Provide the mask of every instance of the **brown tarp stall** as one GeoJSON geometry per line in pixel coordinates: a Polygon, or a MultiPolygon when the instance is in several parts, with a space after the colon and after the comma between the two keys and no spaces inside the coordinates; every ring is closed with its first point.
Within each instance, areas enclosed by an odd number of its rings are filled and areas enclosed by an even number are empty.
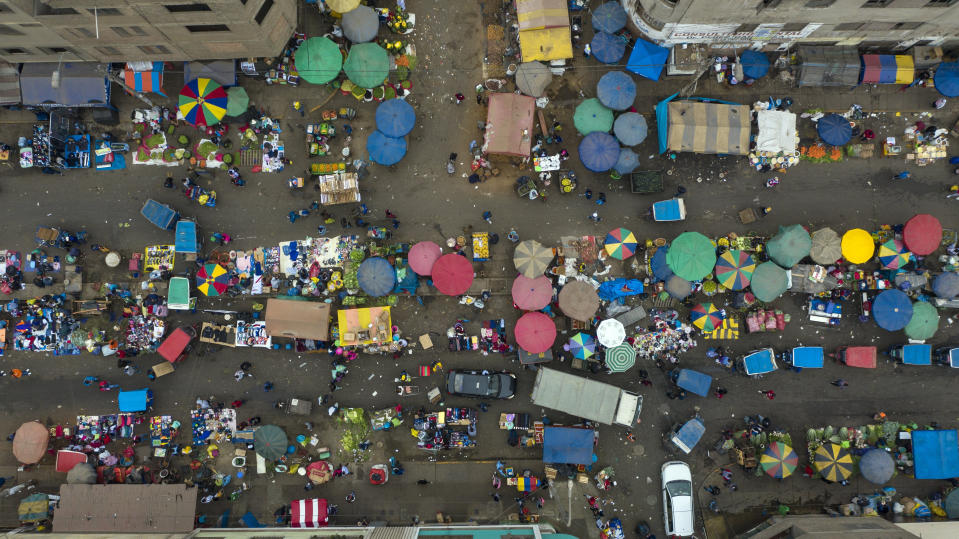
{"type": "Polygon", "coordinates": [[[329,341],[329,323],[331,312],[330,304],[319,302],[278,299],[268,299],[265,318],[267,333],[273,337],[310,339],[322,341],[329,341]]]}
{"type": "Polygon", "coordinates": [[[61,500],[54,512],[53,533],[187,533],[193,531],[198,488],[187,489],[185,484],[150,484],[146,485],[126,484],[96,485],[78,484],[63,484],[60,491],[61,500]]]}
{"type": "Polygon", "coordinates": [[[483,148],[484,153],[525,157],[530,155],[532,131],[534,121],[535,99],[531,97],[512,93],[492,93],[489,98],[489,104],[485,137],[483,148]]]}
{"type": "Polygon", "coordinates": [[[668,131],[667,142],[669,151],[709,154],[747,155],[749,150],[750,124],[749,106],[741,105],[732,105],[694,101],[673,101],[668,104],[668,131]]]}
{"type": "Polygon", "coordinates": [[[569,26],[569,20],[567,0],[516,0],[517,19],[520,31],[569,26]]]}

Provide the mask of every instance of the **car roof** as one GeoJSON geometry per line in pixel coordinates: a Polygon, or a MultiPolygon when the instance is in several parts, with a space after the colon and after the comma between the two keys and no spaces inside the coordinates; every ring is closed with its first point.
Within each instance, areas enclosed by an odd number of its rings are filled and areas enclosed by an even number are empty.
{"type": "Polygon", "coordinates": [[[462,383],[463,391],[469,391],[471,394],[474,390],[483,394],[487,393],[489,389],[490,375],[483,375],[474,371],[459,371],[455,374],[462,378],[462,383]]]}

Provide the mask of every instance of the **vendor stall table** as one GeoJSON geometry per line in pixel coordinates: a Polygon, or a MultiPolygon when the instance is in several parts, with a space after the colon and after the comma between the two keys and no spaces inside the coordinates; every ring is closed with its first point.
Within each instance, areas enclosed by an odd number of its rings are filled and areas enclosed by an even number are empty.
{"type": "Polygon", "coordinates": [[[355,173],[337,172],[336,173],[324,174],[317,176],[317,182],[320,192],[320,203],[324,205],[331,205],[360,202],[361,198],[358,183],[358,175],[355,173]]]}

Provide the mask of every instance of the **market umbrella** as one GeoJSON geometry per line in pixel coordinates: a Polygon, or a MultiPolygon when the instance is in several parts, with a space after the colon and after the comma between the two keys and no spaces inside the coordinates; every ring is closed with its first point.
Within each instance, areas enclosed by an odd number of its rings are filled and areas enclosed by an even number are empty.
{"type": "Polygon", "coordinates": [[[804,258],[809,255],[812,243],[810,236],[801,225],[796,224],[786,227],[781,226],[777,234],[766,243],[766,249],[769,256],[772,260],[784,268],[791,268],[804,258]]]}
{"type": "Polygon", "coordinates": [[[935,251],[940,245],[942,237],[942,226],[937,218],[928,214],[917,214],[908,220],[905,224],[903,231],[903,241],[910,251],[919,256],[925,256],[935,251]]]}
{"type": "Polygon", "coordinates": [[[873,448],[868,450],[861,458],[859,462],[859,470],[862,476],[869,481],[878,485],[882,485],[891,479],[895,471],[895,463],[893,459],[887,451],[873,448]]]}
{"type": "Polygon", "coordinates": [[[792,447],[782,442],[777,441],[769,444],[765,449],[760,458],[760,466],[766,474],[774,478],[781,479],[788,477],[793,473],[798,465],[798,454],[794,451],[792,447]]]}
{"type": "Polygon", "coordinates": [[[371,257],[363,261],[360,265],[357,271],[357,278],[360,288],[366,293],[371,296],[376,297],[384,296],[392,292],[396,284],[396,273],[394,268],[385,258],[379,257],[371,257]]]}
{"type": "Polygon", "coordinates": [[[574,280],[564,285],[558,295],[558,305],[561,311],[567,316],[572,319],[585,322],[591,320],[594,316],[599,307],[599,298],[594,286],[584,281],[574,280]]]}
{"type": "Polygon", "coordinates": [[[622,111],[630,108],[635,100],[636,96],[636,85],[631,76],[622,71],[610,71],[603,75],[600,79],[597,85],[597,98],[603,105],[613,110],[622,111]]]}
{"type": "Polygon", "coordinates": [[[570,339],[568,344],[570,353],[576,358],[583,359],[587,359],[593,356],[596,351],[596,343],[594,338],[587,333],[579,332],[570,339]]]}
{"type": "Polygon", "coordinates": [[[947,496],[944,502],[944,508],[949,519],[955,519],[959,518],[959,488],[952,490],[947,496]]]}
{"type": "Polygon", "coordinates": [[[376,130],[367,138],[367,150],[372,161],[385,166],[390,166],[396,164],[406,155],[407,149],[407,143],[405,138],[387,136],[382,131],[376,130]]]}
{"type": "Polygon", "coordinates": [[[928,302],[924,301],[919,301],[913,304],[912,316],[904,329],[906,334],[911,340],[924,341],[933,337],[937,331],[940,318],[938,311],[935,306],[928,302]]]}
{"type": "Polygon", "coordinates": [[[303,42],[294,53],[294,66],[301,79],[312,84],[325,84],[336,78],[340,72],[343,64],[343,55],[338,45],[327,37],[312,37],[303,42]]]}
{"type": "Polygon", "coordinates": [[[936,90],[945,97],[959,97],[959,62],[942,62],[937,67],[933,79],[936,90]]]}
{"type": "Polygon", "coordinates": [[[715,247],[709,238],[698,232],[691,231],[682,233],[672,241],[667,256],[667,263],[672,271],[678,276],[689,281],[699,280],[711,273],[717,261],[715,247]]]}
{"type": "Polygon", "coordinates": [[[375,121],[376,129],[385,135],[391,137],[403,137],[410,133],[415,126],[416,116],[413,106],[403,99],[388,99],[378,105],[375,114],[375,121]]]}
{"type": "Polygon", "coordinates": [[[523,94],[534,97],[541,97],[552,80],[552,73],[546,65],[540,62],[524,62],[518,66],[514,75],[517,88],[523,94]]]}
{"type": "Polygon", "coordinates": [[[458,296],[467,292],[473,283],[474,275],[472,264],[466,257],[458,254],[447,254],[438,258],[431,269],[431,276],[435,287],[442,293],[449,296],[458,296]]]}
{"type": "Polygon", "coordinates": [[[199,270],[196,275],[197,290],[207,296],[218,296],[226,292],[229,285],[230,276],[226,268],[218,264],[204,264],[199,270]]]}
{"type": "Polygon", "coordinates": [[[827,227],[815,231],[811,235],[811,243],[810,256],[812,260],[818,264],[827,265],[833,264],[842,257],[842,249],[841,240],[838,234],[832,229],[827,227]]]}
{"type": "Polygon", "coordinates": [[[870,260],[874,254],[875,248],[875,243],[870,233],[860,228],[848,230],[843,236],[841,242],[841,249],[843,258],[850,263],[855,264],[861,264],[870,260]]]}
{"type": "Polygon", "coordinates": [[[932,284],[932,290],[939,298],[952,299],[959,295],[959,273],[952,271],[944,272],[936,276],[932,284]]]}
{"type": "Polygon", "coordinates": [[[549,266],[555,255],[552,249],[544,246],[535,240],[524,240],[518,244],[514,252],[513,261],[516,268],[522,275],[531,278],[535,278],[542,275],[549,266]]]}
{"type": "Polygon", "coordinates": [[[511,290],[512,298],[517,307],[522,310],[533,311],[545,308],[552,301],[553,293],[552,281],[544,275],[534,278],[530,278],[520,274],[514,281],[511,290]]]}
{"type": "Polygon", "coordinates": [[[650,266],[653,276],[656,281],[667,281],[674,275],[672,271],[668,266],[666,260],[668,250],[668,246],[663,246],[657,248],[653,256],[650,261],[650,266]]]}
{"type": "Polygon", "coordinates": [[[226,116],[239,116],[245,113],[249,106],[249,97],[245,89],[240,86],[233,86],[227,90],[227,107],[226,116]]]}
{"type": "Polygon", "coordinates": [[[422,276],[426,276],[430,275],[434,264],[438,258],[442,255],[442,250],[439,245],[431,241],[421,241],[412,246],[408,254],[408,263],[411,269],[417,274],[422,276]]]}
{"type": "Polygon", "coordinates": [[[379,29],[380,23],[378,14],[371,8],[367,6],[358,6],[357,8],[348,12],[343,14],[341,21],[341,26],[345,37],[354,43],[363,43],[371,41],[375,39],[379,29]]]}
{"type": "Polygon", "coordinates": [[[12,447],[13,454],[20,463],[29,465],[34,464],[40,461],[46,453],[49,437],[49,431],[45,426],[37,421],[31,421],[21,425],[15,432],[12,447]]]}
{"type": "Polygon", "coordinates": [[[673,298],[681,300],[689,296],[692,292],[692,286],[691,282],[677,275],[673,275],[666,280],[665,289],[666,293],[673,298]]]}
{"type": "Polygon", "coordinates": [[[326,461],[313,461],[306,466],[307,478],[314,484],[323,484],[332,479],[332,474],[331,465],[326,461]]]}
{"type": "Polygon", "coordinates": [[[770,68],[770,62],[765,53],[759,51],[749,50],[745,50],[740,56],[739,63],[742,65],[744,77],[748,79],[757,79],[761,78],[767,74],[770,68]]]}
{"type": "Polygon", "coordinates": [[[904,267],[910,260],[911,254],[905,247],[902,241],[898,239],[890,239],[879,246],[878,255],[879,261],[884,268],[891,269],[898,269],[904,267]]]}
{"type": "Polygon", "coordinates": [[[228,97],[224,88],[209,78],[199,78],[189,81],[182,89],[178,98],[178,109],[188,123],[197,126],[211,126],[219,123],[226,114],[228,103],[228,97]]]}
{"type": "Polygon", "coordinates": [[[724,252],[718,257],[715,269],[716,278],[721,285],[731,290],[741,290],[747,287],[750,283],[751,277],[756,268],[756,260],[747,252],[735,249],[731,249],[724,252]]]}
{"type": "Polygon", "coordinates": [[[546,314],[539,312],[528,312],[518,319],[514,329],[514,333],[517,343],[522,349],[531,354],[539,354],[548,351],[552,346],[556,337],[556,328],[552,319],[546,314]]]}
{"type": "Polygon", "coordinates": [[[622,148],[613,169],[621,175],[625,175],[634,171],[640,164],[638,155],[630,149],[622,148]]]}
{"type": "Polygon", "coordinates": [[[579,156],[582,163],[588,170],[595,172],[605,172],[612,168],[617,163],[619,154],[621,150],[615,138],[607,133],[601,132],[593,132],[586,136],[580,143],[578,149],[579,156]]]}
{"type": "Polygon", "coordinates": [[[613,132],[615,136],[623,146],[634,146],[640,144],[646,139],[648,132],[648,127],[644,116],[635,112],[626,112],[618,116],[614,121],[613,132]]]}
{"type": "Polygon", "coordinates": [[[616,1],[609,1],[592,10],[592,22],[594,30],[612,33],[617,32],[625,27],[627,22],[627,15],[624,9],[620,3],[616,1]]]}
{"type": "Polygon", "coordinates": [[[604,247],[607,253],[612,257],[619,260],[624,260],[629,258],[635,254],[638,243],[636,237],[630,230],[623,228],[617,228],[608,233],[605,240],[604,247]]]}
{"type": "Polygon", "coordinates": [[[258,428],[254,433],[254,448],[256,453],[265,459],[273,461],[277,460],[286,454],[288,443],[288,438],[284,431],[279,427],[275,425],[266,425],[258,428]]]}
{"type": "Polygon", "coordinates": [[[623,343],[626,337],[625,328],[622,323],[615,319],[605,319],[597,327],[596,333],[598,342],[605,347],[610,348],[623,343]]]}
{"type": "Polygon", "coordinates": [[[389,74],[390,62],[388,52],[376,43],[359,43],[351,47],[347,58],[343,65],[343,69],[351,82],[363,88],[373,88],[382,85],[389,74]]]}
{"type": "Polygon", "coordinates": [[[712,303],[702,303],[693,307],[690,311],[690,317],[692,324],[700,329],[705,333],[710,333],[720,326],[723,319],[719,309],[712,303]]]}
{"type": "Polygon", "coordinates": [[[337,13],[344,14],[359,7],[362,0],[325,0],[326,6],[331,10],[337,13]]]}
{"type": "Polygon", "coordinates": [[[635,365],[636,355],[636,350],[629,344],[625,342],[621,344],[607,349],[605,353],[605,363],[610,372],[614,373],[625,372],[635,365]]]}
{"type": "Polygon", "coordinates": [[[879,327],[888,331],[897,331],[906,327],[912,317],[913,311],[913,306],[911,300],[905,293],[900,290],[894,289],[888,289],[878,294],[872,303],[872,311],[874,319],[879,327]]]}
{"type": "Polygon", "coordinates": [[[595,98],[591,98],[583,101],[576,108],[574,114],[574,125],[581,135],[587,135],[593,132],[607,132],[611,130],[614,120],[612,111],[595,98]]]}
{"type": "Polygon", "coordinates": [[[788,272],[773,262],[765,262],[757,266],[753,273],[750,284],[750,288],[752,292],[759,301],[768,303],[780,297],[788,288],[788,272]]]}
{"type": "Polygon", "coordinates": [[[849,142],[852,136],[852,126],[847,119],[837,114],[833,113],[824,116],[817,121],[817,132],[822,141],[833,146],[842,146],[849,142]]]}
{"type": "Polygon", "coordinates": [[[66,478],[67,484],[96,484],[97,475],[96,471],[92,465],[88,463],[81,463],[77,464],[67,472],[66,478]]]}
{"type": "Polygon", "coordinates": [[[831,482],[837,482],[845,480],[852,476],[853,470],[853,461],[851,455],[839,445],[834,443],[827,443],[817,448],[814,454],[814,465],[824,479],[831,482]]]}
{"type": "Polygon", "coordinates": [[[621,60],[625,54],[626,44],[624,40],[617,36],[606,32],[596,32],[590,44],[590,47],[593,57],[598,61],[605,64],[614,64],[621,60]]]}

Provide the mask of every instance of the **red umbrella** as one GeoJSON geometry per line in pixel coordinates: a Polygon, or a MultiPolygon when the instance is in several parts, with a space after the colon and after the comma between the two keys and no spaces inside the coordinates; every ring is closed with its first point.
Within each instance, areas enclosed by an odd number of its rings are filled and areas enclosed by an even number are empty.
{"type": "Polygon", "coordinates": [[[545,307],[551,302],[553,295],[552,283],[550,279],[544,275],[531,279],[523,275],[519,275],[514,281],[512,288],[512,299],[519,309],[533,311],[541,309],[545,307]]]}
{"type": "Polygon", "coordinates": [[[540,312],[530,312],[525,314],[517,321],[514,332],[518,345],[532,355],[543,353],[550,349],[556,337],[556,326],[550,317],[540,312]]]}
{"type": "Polygon", "coordinates": [[[441,293],[451,296],[457,296],[466,293],[472,284],[473,280],[473,268],[470,262],[466,257],[456,254],[447,254],[438,258],[431,269],[431,274],[434,285],[441,293]]]}
{"type": "Polygon", "coordinates": [[[917,255],[924,256],[929,254],[936,250],[940,245],[942,237],[942,227],[938,219],[931,215],[927,214],[917,214],[906,222],[903,232],[903,240],[910,251],[917,255]]]}
{"type": "Polygon", "coordinates": [[[408,262],[411,269],[420,276],[430,276],[433,265],[442,254],[440,246],[433,242],[429,241],[422,241],[413,245],[408,254],[408,262]]]}

